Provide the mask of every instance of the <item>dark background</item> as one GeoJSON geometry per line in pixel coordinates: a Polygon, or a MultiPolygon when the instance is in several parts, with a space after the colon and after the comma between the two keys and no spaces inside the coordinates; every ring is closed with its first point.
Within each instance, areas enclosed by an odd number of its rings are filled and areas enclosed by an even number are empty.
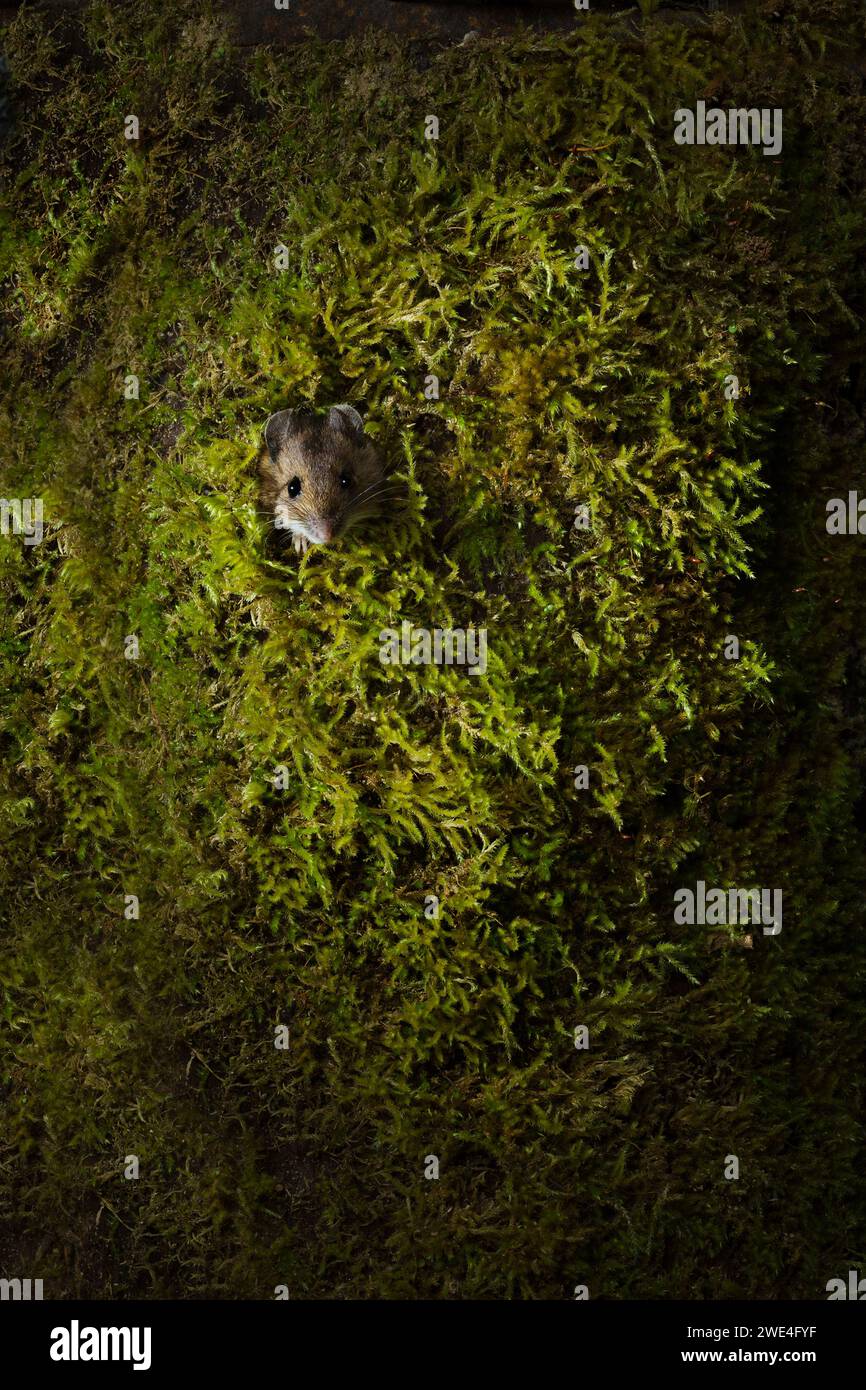
{"type": "MultiPolygon", "coordinates": [[[[495,2],[455,0],[291,0],[289,11],[276,11],[272,0],[220,0],[219,7],[233,17],[236,43],[244,44],[275,43],[299,41],[309,29],[325,39],[340,39],[362,32],[372,25],[407,38],[459,43],[472,30],[479,34],[510,33],[525,27],[537,30],[566,31],[580,25],[589,13],[618,12],[626,16],[640,17],[640,6],[617,3],[613,0],[591,0],[589,12],[576,12],[572,0],[499,0],[495,2]]],[[[697,25],[710,10],[742,10],[741,0],[683,0],[679,3],[665,3],[657,12],[663,17],[697,25]]],[[[42,0],[37,8],[63,10],[81,9],[82,0],[42,0]]],[[[0,2],[0,21],[21,5],[12,5],[0,2]]]]}

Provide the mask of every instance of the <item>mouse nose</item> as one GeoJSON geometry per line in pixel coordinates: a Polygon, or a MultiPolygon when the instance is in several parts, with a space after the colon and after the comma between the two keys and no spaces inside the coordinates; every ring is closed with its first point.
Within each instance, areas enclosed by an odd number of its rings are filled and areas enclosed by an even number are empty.
{"type": "Polygon", "coordinates": [[[333,540],[335,532],[335,523],[330,519],[324,518],[320,521],[319,528],[323,544],[333,540]]]}

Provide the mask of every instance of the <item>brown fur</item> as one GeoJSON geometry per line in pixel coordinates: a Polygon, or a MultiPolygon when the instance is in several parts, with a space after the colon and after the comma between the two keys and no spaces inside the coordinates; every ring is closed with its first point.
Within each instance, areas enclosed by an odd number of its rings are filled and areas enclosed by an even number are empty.
{"type": "Polygon", "coordinates": [[[373,444],[363,432],[363,421],[351,406],[333,406],[324,418],[296,411],[282,411],[271,417],[265,428],[265,443],[259,458],[262,506],[274,515],[274,526],[292,533],[295,549],[302,555],[311,544],[325,544],[342,535],[357,522],[379,513],[378,497],[385,474],[373,444]],[[293,479],[301,481],[300,493],[292,499],[287,490],[293,479]],[[348,479],[349,486],[341,486],[341,478],[348,479]]]}

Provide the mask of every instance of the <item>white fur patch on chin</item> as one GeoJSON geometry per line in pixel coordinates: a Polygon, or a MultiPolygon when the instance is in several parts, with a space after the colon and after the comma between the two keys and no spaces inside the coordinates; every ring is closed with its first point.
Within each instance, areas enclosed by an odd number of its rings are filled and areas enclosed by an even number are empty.
{"type": "Polygon", "coordinates": [[[284,505],[278,504],[275,510],[274,523],[275,529],[288,532],[294,537],[299,537],[306,540],[308,544],[321,544],[321,538],[312,534],[302,522],[288,516],[287,510],[284,505]]]}

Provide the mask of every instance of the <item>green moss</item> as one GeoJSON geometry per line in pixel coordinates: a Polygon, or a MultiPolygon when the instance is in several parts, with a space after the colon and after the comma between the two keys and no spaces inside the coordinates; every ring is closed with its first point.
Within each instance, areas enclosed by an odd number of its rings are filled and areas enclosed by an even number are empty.
{"type": "Polygon", "coordinates": [[[179,0],[170,5],[98,6],[60,22],[24,8],[7,31],[14,123],[1,155],[11,194],[0,221],[5,327],[0,445],[3,496],[43,496],[49,532],[39,547],[0,537],[3,1093],[0,1256],[46,1280],[47,1296],[268,1297],[281,1282],[297,1297],[566,1297],[583,1281],[594,1297],[815,1297],[865,1249],[861,1186],[863,1058],[862,643],[857,539],[826,537],[824,501],[863,483],[864,175],[863,18],[853,0],[780,0],[693,31],[648,19],[638,33],[590,18],[577,38],[529,38],[444,51],[425,66],[391,39],[233,54],[217,19],[179,0]],[[350,542],[290,562],[267,545],[252,466],[264,418],[283,404],[355,401],[406,489],[406,505],[350,542]],[[783,935],[719,949],[708,929],[673,924],[673,890],[697,880],[784,888],[783,935]],[[709,92],[717,103],[784,108],[784,154],[673,144],[673,110],[709,92]],[[404,619],[425,627],[487,627],[489,670],[382,666],[377,634],[404,619]],[[741,1157],[740,1182],[723,1181],[726,1154],[741,1157]],[[123,1180],[125,1155],[141,1158],[140,1180],[123,1180]],[[722,657],[729,632],[741,637],[740,661],[722,657]],[[422,138],[428,113],[441,120],[436,145],[422,138]],[[289,247],[290,270],[274,271],[276,243],[289,247]],[[590,766],[590,790],[574,790],[576,765],[590,766]],[[440,1157],[440,1181],[424,1181],[428,1153],[440,1157]],[[441,378],[441,399],[424,399],[428,372],[441,378]],[[140,140],[123,139],[127,114],[139,115],[140,140]],[[573,528],[577,506],[591,507],[591,530],[573,528]]]}

